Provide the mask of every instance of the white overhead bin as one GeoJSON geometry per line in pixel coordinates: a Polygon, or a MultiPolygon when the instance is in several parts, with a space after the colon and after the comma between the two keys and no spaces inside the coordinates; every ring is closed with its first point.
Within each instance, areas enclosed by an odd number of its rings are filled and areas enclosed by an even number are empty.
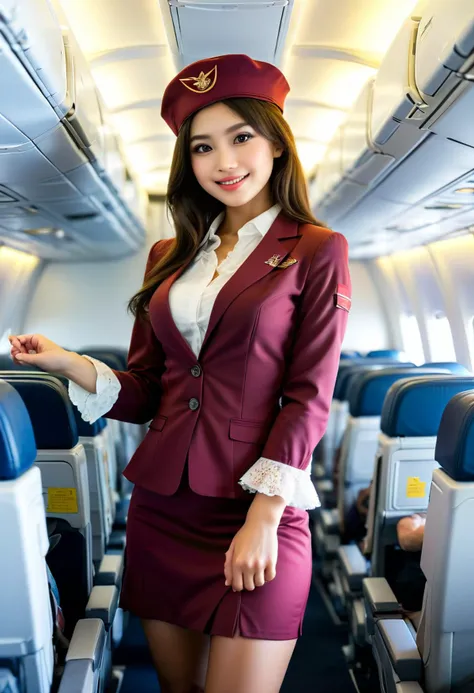
{"type": "Polygon", "coordinates": [[[277,64],[280,59],[288,28],[291,11],[294,0],[160,0],[163,15],[171,48],[176,57],[179,68],[209,56],[231,53],[245,53],[256,59],[277,64]]]}
{"type": "Polygon", "coordinates": [[[421,19],[416,44],[415,81],[426,105],[411,116],[430,130],[447,138],[451,138],[474,147],[474,91],[472,82],[474,78],[474,3],[470,0],[457,0],[453,4],[442,0],[429,0],[421,19]],[[471,117],[465,117],[469,112],[471,117]]]}
{"type": "Polygon", "coordinates": [[[61,26],[50,0],[0,0],[0,181],[4,194],[14,198],[14,203],[0,205],[0,228],[12,232],[11,245],[19,247],[17,240],[23,223],[26,235],[32,238],[36,218],[40,229],[36,242],[45,246],[39,257],[55,259],[61,245],[61,236],[55,236],[55,252],[51,255],[49,235],[43,232],[44,227],[63,230],[63,260],[78,257],[77,248],[83,246],[94,260],[125,255],[138,249],[144,240],[144,228],[121,195],[117,143],[110,137],[106,139],[101,106],[88,66],[72,35],[61,26]],[[96,229],[98,245],[94,249],[90,233],[96,229]],[[32,216],[25,215],[24,209],[32,210],[32,216]]]}
{"type": "MultiPolygon", "coordinates": [[[[360,150],[363,143],[363,129],[356,126],[362,123],[365,96],[363,92],[341,129],[343,145],[343,180],[364,186],[357,200],[352,189],[348,200],[344,200],[344,183],[339,182],[322,200],[321,213],[323,221],[345,234],[353,244],[362,243],[384,230],[405,233],[437,225],[441,234],[462,229],[474,219],[471,215],[472,201],[454,192],[474,176],[474,101],[472,80],[474,76],[474,5],[471,0],[452,3],[447,0],[429,0],[424,7],[422,16],[408,19],[400,30],[384,58],[374,81],[372,96],[368,98],[369,108],[365,150],[360,150]],[[346,213],[341,215],[335,204],[338,197],[346,213]]],[[[395,232],[393,246],[397,244],[395,232]]]]}

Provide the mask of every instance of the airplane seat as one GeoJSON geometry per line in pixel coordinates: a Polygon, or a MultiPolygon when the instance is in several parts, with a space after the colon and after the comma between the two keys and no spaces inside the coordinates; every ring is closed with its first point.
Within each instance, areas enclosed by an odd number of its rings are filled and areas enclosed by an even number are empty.
{"type": "MultiPolygon", "coordinates": [[[[359,491],[370,486],[373,477],[375,460],[378,447],[382,412],[387,394],[394,383],[409,378],[415,378],[444,373],[443,369],[399,368],[401,367],[365,370],[352,376],[349,392],[349,412],[347,425],[342,444],[339,466],[338,501],[338,520],[340,528],[345,528],[351,507],[356,501],[359,491]]],[[[367,563],[365,558],[361,556],[357,545],[344,544],[338,548],[338,555],[332,569],[333,584],[332,590],[346,609],[351,610],[353,601],[362,595],[362,583],[360,575],[366,575],[367,563]],[[356,562],[358,579],[351,577],[352,556],[356,562]]]]}
{"type": "Polygon", "coordinates": [[[106,426],[106,422],[102,418],[91,424],[83,420],[78,411],[73,408],[79,437],[79,443],[83,445],[86,454],[89,484],[93,554],[93,560],[97,569],[104,556],[106,547],[112,531],[113,519],[113,499],[111,483],[107,461],[107,446],[106,442],[101,434],[106,426]]]}
{"type": "MultiPolygon", "coordinates": [[[[119,474],[119,486],[121,495],[130,495],[133,486],[129,481],[122,476],[123,471],[146,434],[147,426],[133,423],[110,420],[115,433],[117,466],[119,474]]],[[[99,348],[95,347],[81,349],[79,353],[84,354],[101,361],[114,370],[119,370],[126,371],[128,367],[126,350],[108,347],[99,348]]]]}
{"type": "MultiPolygon", "coordinates": [[[[323,575],[328,577],[332,574],[334,561],[340,544],[339,530],[341,523],[341,519],[338,507],[338,487],[332,479],[341,478],[340,463],[341,457],[346,453],[345,442],[345,434],[349,411],[349,395],[354,381],[364,373],[381,370],[387,367],[386,360],[370,362],[364,361],[340,370],[338,374],[329,418],[332,422],[334,438],[332,446],[333,457],[330,468],[331,480],[316,481],[315,486],[321,501],[323,509],[315,520],[313,536],[315,549],[321,560],[321,570],[323,575]]],[[[401,362],[388,362],[391,366],[397,369],[408,365],[401,362]]]]}
{"type": "Polygon", "coordinates": [[[452,374],[469,375],[470,371],[461,364],[457,362],[428,362],[421,367],[424,368],[441,368],[449,370],[452,374]]]}
{"type": "Polygon", "coordinates": [[[49,554],[48,563],[60,590],[67,627],[66,636],[69,637],[76,622],[83,614],[93,585],[92,540],[87,462],[84,448],[79,442],[74,412],[65,387],[58,379],[47,374],[26,374],[1,372],[0,376],[17,390],[26,405],[33,427],[37,449],[36,465],[40,468],[47,519],[50,524],[54,522],[55,532],[61,534],[61,540],[56,549],[49,554]]]}
{"type": "Polygon", "coordinates": [[[354,359],[361,358],[361,353],[357,351],[353,350],[345,350],[341,352],[340,359],[343,360],[354,359]]]}
{"type": "Polygon", "coordinates": [[[3,558],[0,578],[0,690],[22,693],[33,691],[40,693],[49,693],[52,683],[54,670],[53,627],[45,558],[49,547],[42,493],[41,476],[39,470],[35,465],[36,449],[32,425],[23,401],[14,388],[0,379],[0,528],[0,551],[3,558]]]}
{"type": "Polygon", "coordinates": [[[370,351],[366,354],[366,358],[375,358],[379,359],[382,358],[387,359],[391,359],[401,361],[405,359],[406,355],[403,351],[395,349],[383,349],[381,350],[374,350],[370,351]]]}
{"type": "Polygon", "coordinates": [[[472,587],[472,576],[474,572],[474,546],[468,534],[474,523],[474,391],[455,395],[448,404],[441,419],[434,456],[441,467],[434,472],[426,523],[421,562],[421,567],[427,579],[421,619],[417,634],[417,643],[423,662],[425,685],[427,693],[440,693],[449,690],[471,690],[474,680],[474,593],[472,587]]]}
{"type": "Polygon", "coordinates": [[[397,368],[363,370],[352,376],[348,383],[348,402],[349,410],[339,463],[338,509],[342,524],[351,504],[355,501],[360,490],[369,486],[373,476],[375,455],[378,445],[378,437],[382,412],[386,395],[393,384],[402,379],[422,377],[448,372],[440,368],[397,368]]]}
{"type": "MultiPolygon", "coordinates": [[[[404,619],[397,593],[397,576],[391,571],[402,563],[404,553],[398,547],[396,529],[397,523],[402,517],[427,510],[430,496],[430,507],[437,485],[430,482],[439,478],[438,462],[435,454],[436,438],[444,410],[454,396],[474,389],[474,378],[450,375],[413,379],[397,382],[388,393],[382,413],[380,442],[369,508],[366,549],[371,555],[371,578],[363,579],[363,589],[365,600],[367,638],[371,644],[384,691],[396,691],[391,682],[403,671],[421,670],[416,654],[414,623],[404,619]],[[386,643],[395,638],[391,652],[400,657],[400,647],[405,647],[412,664],[396,666],[392,673],[389,665],[391,656],[386,643]],[[389,620],[399,620],[400,624],[393,625],[389,620]],[[408,641],[403,639],[407,631],[410,636],[408,641]]],[[[427,554],[440,539],[439,533],[428,546],[425,531],[423,554],[427,554]]],[[[422,558],[421,568],[427,577],[427,572],[422,558]]],[[[402,680],[420,680],[416,677],[402,680]]]]}

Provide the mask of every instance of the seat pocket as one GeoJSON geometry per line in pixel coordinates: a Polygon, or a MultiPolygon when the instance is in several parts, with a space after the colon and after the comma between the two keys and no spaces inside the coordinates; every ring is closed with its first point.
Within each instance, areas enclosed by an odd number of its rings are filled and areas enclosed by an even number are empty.
{"type": "Polygon", "coordinates": [[[152,421],[149,426],[150,429],[161,432],[163,429],[167,421],[167,417],[160,415],[156,415],[152,421]]]}
{"type": "Polygon", "coordinates": [[[262,446],[266,442],[269,430],[269,425],[264,422],[258,422],[240,419],[230,419],[229,436],[231,440],[247,443],[261,444],[262,446]]]}

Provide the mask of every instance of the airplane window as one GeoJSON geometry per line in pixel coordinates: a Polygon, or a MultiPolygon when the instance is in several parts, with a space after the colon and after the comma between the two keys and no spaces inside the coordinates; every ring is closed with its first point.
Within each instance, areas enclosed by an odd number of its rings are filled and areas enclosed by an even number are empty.
{"type": "Polygon", "coordinates": [[[407,355],[408,359],[417,365],[420,365],[425,362],[425,357],[418,323],[415,315],[402,314],[400,317],[400,324],[402,335],[404,350],[407,355]]]}
{"type": "Polygon", "coordinates": [[[451,329],[448,318],[443,313],[437,313],[428,320],[427,328],[428,327],[431,356],[431,360],[436,361],[456,361],[456,356],[451,329]]]}

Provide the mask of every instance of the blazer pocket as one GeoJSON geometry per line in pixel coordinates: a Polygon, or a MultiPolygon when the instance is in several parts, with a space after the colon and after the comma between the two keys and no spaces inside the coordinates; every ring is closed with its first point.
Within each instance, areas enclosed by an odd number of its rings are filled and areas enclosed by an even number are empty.
{"type": "Polygon", "coordinates": [[[167,417],[160,415],[156,415],[152,421],[149,426],[149,428],[154,430],[155,431],[162,431],[167,421],[167,417]]]}
{"type": "Polygon", "coordinates": [[[239,419],[230,419],[229,435],[230,439],[237,441],[246,443],[265,444],[269,430],[268,424],[261,422],[257,422],[239,419]]]}

